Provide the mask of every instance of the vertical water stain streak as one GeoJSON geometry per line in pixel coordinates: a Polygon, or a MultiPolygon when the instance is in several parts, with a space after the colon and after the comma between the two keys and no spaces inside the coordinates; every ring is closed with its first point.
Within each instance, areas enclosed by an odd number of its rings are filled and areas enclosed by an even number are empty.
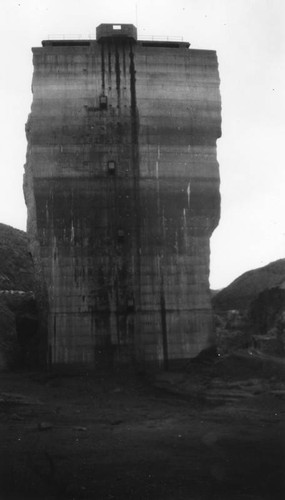
{"type": "Polygon", "coordinates": [[[163,281],[161,287],[160,301],[161,323],[162,336],[163,356],[163,366],[166,371],[168,368],[168,349],[167,330],[166,315],[165,300],[163,288],[163,281]]]}
{"type": "Polygon", "coordinates": [[[122,44],[123,54],[123,74],[125,78],[126,76],[126,62],[125,43],[122,44]]]}
{"type": "Polygon", "coordinates": [[[104,45],[102,42],[101,47],[101,80],[102,92],[104,95],[105,91],[105,68],[104,51],[104,45]]]}
{"type": "Polygon", "coordinates": [[[111,48],[109,42],[108,45],[108,72],[110,77],[112,71],[112,67],[111,60],[112,60],[111,55],[111,48]]]}
{"type": "Polygon", "coordinates": [[[140,295],[141,291],[141,229],[140,231],[141,221],[140,194],[140,185],[139,152],[139,140],[138,136],[139,132],[139,119],[137,107],[136,92],[136,83],[135,56],[132,43],[130,41],[129,50],[130,64],[129,68],[130,76],[131,124],[131,161],[133,185],[133,204],[134,208],[133,212],[134,216],[135,238],[135,245],[136,249],[135,254],[135,261],[134,284],[136,311],[137,322],[136,333],[136,343],[139,348],[142,341],[141,336],[140,314],[141,310],[141,299],[140,295]]]}
{"type": "Polygon", "coordinates": [[[121,99],[120,92],[121,94],[120,87],[121,78],[120,75],[120,60],[118,46],[116,43],[115,56],[115,65],[116,81],[117,99],[118,107],[120,108],[121,103],[121,99]]]}

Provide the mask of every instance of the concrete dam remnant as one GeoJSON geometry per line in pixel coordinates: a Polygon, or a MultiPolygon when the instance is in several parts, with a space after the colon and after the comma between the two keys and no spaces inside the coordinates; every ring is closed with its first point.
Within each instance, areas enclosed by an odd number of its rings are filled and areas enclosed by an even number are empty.
{"type": "Polygon", "coordinates": [[[75,363],[96,364],[114,362],[152,363],[162,367],[195,356],[213,343],[212,320],[209,287],[209,239],[220,218],[219,170],[216,155],[216,141],[221,135],[221,110],[218,67],[215,51],[190,49],[187,42],[138,40],[135,26],[126,24],[119,25],[101,24],[97,29],[97,40],[45,40],[40,48],[33,48],[34,71],[32,84],[33,100],[31,112],[26,126],[28,145],[24,184],[25,197],[28,210],[28,229],[33,257],[46,295],[46,360],[51,363],[75,363]]]}

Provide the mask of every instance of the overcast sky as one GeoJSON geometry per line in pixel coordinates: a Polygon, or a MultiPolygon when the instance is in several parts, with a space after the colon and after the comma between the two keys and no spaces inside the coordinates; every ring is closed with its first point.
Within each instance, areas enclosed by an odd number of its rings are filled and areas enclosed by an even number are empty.
{"type": "Polygon", "coordinates": [[[191,43],[192,48],[217,50],[221,82],[222,108],[222,138],[218,140],[218,155],[221,177],[222,213],[220,223],[211,240],[211,287],[218,288],[225,286],[245,271],[264,265],[273,260],[285,257],[285,179],[284,154],[280,145],[284,143],[285,71],[285,0],[55,0],[0,0],[0,39],[1,55],[0,76],[1,136],[0,191],[0,221],[21,229],[26,229],[26,209],[22,192],[22,181],[26,150],[25,124],[31,105],[32,56],[31,47],[40,46],[42,40],[53,34],[82,35],[95,34],[96,26],[102,23],[137,23],[139,36],[153,35],[180,36],[191,43]]]}

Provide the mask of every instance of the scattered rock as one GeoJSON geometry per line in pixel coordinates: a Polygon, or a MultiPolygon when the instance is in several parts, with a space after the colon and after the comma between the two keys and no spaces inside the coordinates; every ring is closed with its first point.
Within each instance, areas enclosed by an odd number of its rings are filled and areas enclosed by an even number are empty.
{"type": "Polygon", "coordinates": [[[54,427],[53,426],[50,422],[42,422],[38,424],[38,429],[41,431],[45,431],[50,430],[54,427]]]}
{"type": "Polygon", "coordinates": [[[77,426],[73,427],[73,430],[81,432],[86,432],[87,430],[87,428],[82,426],[77,426]]]}
{"type": "Polygon", "coordinates": [[[16,393],[8,393],[5,392],[1,393],[0,398],[2,400],[6,403],[24,405],[40,405],[43,403],[42,402],[36,399],[34,399],[24,395],[16,393]]]}
{"type": "Polygon", "coordinates": [[[24,420],[24,417],[21,416],[15,413],[11,415],[11,419],[15,420],[19,420],[20,421],[24,420]]]}
{"type": "Polygon", "coordinates": [[[110,425],[115,426],[115,425],[119,425],[119,424],[123,423],[123,421],[119,419],[118,420],[114,420],[110,421],[110,425]]]}
{"type": "Polygon", "coordinates": [[[281,399],[285,399],[285,390],[273,390],[269,391],[274,395],[281,398],[281,399]]]}

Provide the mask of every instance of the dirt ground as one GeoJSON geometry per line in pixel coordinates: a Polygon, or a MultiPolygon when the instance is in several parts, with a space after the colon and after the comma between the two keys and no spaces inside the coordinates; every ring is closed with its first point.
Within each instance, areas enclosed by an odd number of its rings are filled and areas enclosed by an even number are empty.
{"type": "Polygon", "coordinates": [[[0,499],[31,500],[73,499],[78,500],[149,500],[283,500],[285,491],[285,368],[281,361],[277,363],[267,359],[258,359],[246,354],[227,358],[211,364],[193,363],[181,371],[142,375],[130,371],[90,373],[70,376],[57,373],[2,373],[0,377],[0,499]]]}

